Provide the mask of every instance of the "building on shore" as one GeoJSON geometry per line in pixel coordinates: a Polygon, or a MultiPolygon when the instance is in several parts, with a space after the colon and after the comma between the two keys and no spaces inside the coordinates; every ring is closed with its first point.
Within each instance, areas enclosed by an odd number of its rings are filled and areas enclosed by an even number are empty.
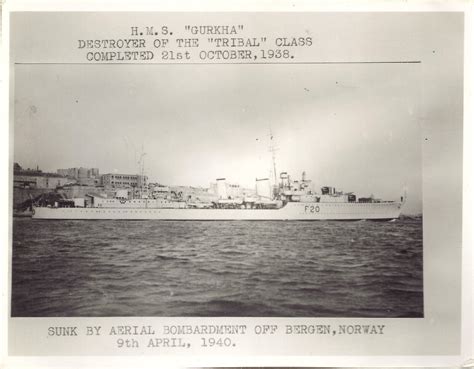
{"type": "Polygon", "coordinates": [[[36,169],[23,169],[18,163],[14,163],[13,182],[13,205],[15,206],[22,203],[27,200],[34,198],[42,194],[50,192],[62,187],[67,184],[76,181],[56,173],[52,173],[44,172],[37,167],[36,169]]]}
{"type": "Polygon", "coordinates": [[[84,198],[86,195],[91,194],[99,195],[103,197],[114,197],[115,191],[111,189],[107,190],[102,186],[82,184],[69,184],[57,189],[57,192],[63,194],[66,198],[70,199],[75,198],[84,198]]]}
{"type": "Polygon", "coordinates": [[[79,184],[92,186],[96,185],[100,185],[100,176],[98,168],[88,168],[81,167],[77,168],[57,169],[57,173],[59,174],[75,180],[79,184]]]}
{"type": "Polygon", "coordinates": [[[23,169],[18,163],[14,163],[14,188],[46,189],[55,189],[64,185],[72,181],[68,178],[60,174],[44,172],[37,167],[36,169],[23,169]]]}
{"type": "Polygon", "coordinates": [[[110,173],[108,174],[103,174],[101,177],[101,185],[107,188],[140,188],[146,188],[148,183],[148,177],[143,175],[121,174],[110,173]]]}

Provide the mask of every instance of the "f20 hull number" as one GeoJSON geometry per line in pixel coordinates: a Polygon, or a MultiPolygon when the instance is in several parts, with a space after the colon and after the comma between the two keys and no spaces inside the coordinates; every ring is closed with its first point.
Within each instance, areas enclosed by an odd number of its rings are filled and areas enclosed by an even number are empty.
{"type": "Polygon", "coordinates": [[[305,213],[319,213],[320,211],[320,209],[318,205],[306,205],[305,208],[305,213]]]}

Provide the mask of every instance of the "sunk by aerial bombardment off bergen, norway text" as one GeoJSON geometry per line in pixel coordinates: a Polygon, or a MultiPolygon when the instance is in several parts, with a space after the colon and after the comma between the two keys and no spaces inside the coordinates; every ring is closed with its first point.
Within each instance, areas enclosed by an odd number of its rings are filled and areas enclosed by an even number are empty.
{"type": "Polygon", "coordinates": [[[237,324],[185,324],[181,325],[164,325],[160,326],[144,325],[124,325],[98,326],[48,326],[47,335],[50,339],[83,336],[95,337],[100,336],[108,336],[112,338],[111,344],[120,349],[145,347],[146,348],[163,348],[186,349],[196,346],[207,348],[233,348],[250,336],[264,337],[277,336],[284,337],[310,335],[340,336],[345,335],[355,336],[372,335],[381,335],[385,334],[386,325],[370,324],[340,324],[336,325],[326,324],[259,324],[255,325],[237,324]]]}

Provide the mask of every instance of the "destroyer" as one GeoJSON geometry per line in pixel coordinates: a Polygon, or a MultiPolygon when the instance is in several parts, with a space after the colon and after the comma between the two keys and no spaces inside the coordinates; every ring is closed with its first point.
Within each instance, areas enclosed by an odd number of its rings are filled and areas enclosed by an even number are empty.
{"type": "Polygon", "coordinates": [[[118,189],[113,197],[108,197],[98,194],[89,194],[84,198],[57,201],[49,204],[36,204],[33,209],[33,218],[40,219],[105,219],[144,220],[148,219],[167,220],[358,220],[362,219],[375,220],[388,220],[398,218],[407,196],[400,197],[400,201],[388,201],[377,199],[372,196],[367,198],[359,198],[352,192],[337,191],[334,187],[324,186],[318,191],[313,190],[311,181],[307,180],[304,171],[300,180],[292,180],[286,172],[281,172],[279,183],[272,186],[268,178],[256,179],[255,191],[241,191],[239,186],[226,183],[225,178],[219,178],[203,197],[195,194],[185,195],[181,192],[177,193],[164,185],[141,190],[138,196],[132,190],[118,189]]]}

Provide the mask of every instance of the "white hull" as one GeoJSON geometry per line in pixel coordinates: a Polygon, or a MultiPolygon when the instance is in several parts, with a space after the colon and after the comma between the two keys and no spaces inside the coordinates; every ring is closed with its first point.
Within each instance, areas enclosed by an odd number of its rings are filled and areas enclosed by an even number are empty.
{"type": "Polygon", "coordinates": [[[378,220],[399,218],[402,203],[391,202],[369,203],[307,203],[291,202],[282,208],[273,210],[267,209],[176,209],[150,208],[60,208],[38,207],[34,209],[33,219],[71,219],[90,220],[101,219],[130,220],[348,220],[371,219],[378,220]]]}

